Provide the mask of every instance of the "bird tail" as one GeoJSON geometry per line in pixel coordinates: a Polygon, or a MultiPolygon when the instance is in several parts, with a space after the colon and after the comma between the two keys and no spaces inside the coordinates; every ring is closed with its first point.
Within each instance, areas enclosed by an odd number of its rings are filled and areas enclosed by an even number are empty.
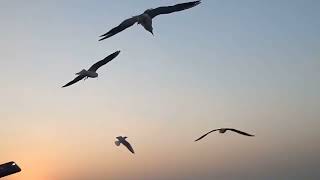
{"type": "Polygon", "coordinates": [[[115,141],[115,145],[118,146],[120,145],[120,141],[115,141]]]}

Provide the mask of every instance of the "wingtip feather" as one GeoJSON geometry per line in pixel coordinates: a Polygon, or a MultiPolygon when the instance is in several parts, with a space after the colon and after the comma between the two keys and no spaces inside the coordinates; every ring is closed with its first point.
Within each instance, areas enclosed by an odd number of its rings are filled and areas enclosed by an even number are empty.
{"type": "Polygon", "coordinates": [[[100,37],[102,38],[98,40],[101,41],[108,38],[112,36],[113,35],[106,33],[108,34],[105,34],[98,37],[100,37]]]}
{"type": "Polygon", "coordinates": [[[108,38],[107,36],[104,37],[98,40],[99,41],[101,41],[108,38]]]}
{"type": "Polygon", "coordinates": [[[197,1],[194,3],[194,6],[196,6],[200,4],[201,4],[201,0],[197,1]]]}

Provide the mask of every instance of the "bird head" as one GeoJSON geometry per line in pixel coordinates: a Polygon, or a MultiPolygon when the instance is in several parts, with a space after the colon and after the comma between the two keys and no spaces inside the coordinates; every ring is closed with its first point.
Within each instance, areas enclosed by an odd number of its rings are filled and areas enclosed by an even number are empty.
{"type": "Polygon", "coordinates": [[[153,27],[151,26],[145,26],[145,29],[149,32],[154,36],[153,29],[153,27]]]}
{"type": "Polygon", "coordinates": [[[120,145],[120,141],[115,141],[116,146],[119,146],[120,145]]]}
{"type": "Polygon", "coordinates": [[[219,132],[221,133],[225,133],[226,131],[226,129],[220,129],[219,132]]]}

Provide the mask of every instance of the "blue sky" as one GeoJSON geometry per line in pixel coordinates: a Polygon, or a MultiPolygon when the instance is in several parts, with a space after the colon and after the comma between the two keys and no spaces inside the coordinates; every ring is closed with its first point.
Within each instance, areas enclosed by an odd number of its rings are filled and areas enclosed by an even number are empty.
{"type": "Polygon", "coordinates": [[[98,1],[42,1],[2,0],[0,4],[1,39],[0,43],[1,89],[2,106],[0,110],[0,118],[3,122],[0,134],[6,141],[2,148],[1,161],[14,160],[21,164],[24,172],[11,178],[15,180],[24,179],[80,179],[76,172],[82,170],[81,178],[102,179],[107,176],[116,179],[171,179],[318,179],[319,155],[320,146],[317,142],[319,138],[320,76],[319,1],[313,0],[300,1],[296,0],[243,0],[208,0],[192,9],[154,19],[154,37],[138,25],[104,41],[98,42],[99,36],[129,17],[140,13],[149,8],[183,2],[174,0],[98,1]],[[99,70],[99,78],[81,82],[65,89],[59,88],[73,78],[75,73],[117,50],[121,50],[120,55],[112,62],[99,70]],[[191,141],[204,131],[225,126],[231,126],[252,132],[258,136],[252,139],[229,135],[224,136],[212,135],[206,141],[196,144],[191,141]],[[133,158],[123,149],[115,147],[113,143],[115,137],[122,134],[127,135],[137,149],[137,155],[133,158]],[[95,176],[84,168],[96,167],[95,176]]]}

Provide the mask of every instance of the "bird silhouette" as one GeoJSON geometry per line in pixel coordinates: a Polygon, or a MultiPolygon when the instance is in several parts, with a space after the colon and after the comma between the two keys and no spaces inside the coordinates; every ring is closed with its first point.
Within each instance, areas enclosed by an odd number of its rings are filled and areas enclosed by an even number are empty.
{"type": "Polygon", "coordinates": [[[128,150],[134,154],[135,153],[132,147],[128,141],[125,139],[128,137],[117,136],[119,137],[115,137],[119,140],[115,141],[116,146],[120,146],[120,144],[122,144],[126,147],[127,147],[128,150]]]}
{"type": "Polygon", "coordinates": [[[198,141],[200,140],[209,134],[215,131],[219,131],[219,133],[225,133],[227,131],[232,131],[238,133],[242,135],[249,136],[255,136],[250,134],[249,134],[245,132],[235,129],[231,128],[218,128],[220,129],[215,129],[208,132],[197,139],[194,141],[198,141]]]}
{"type": "Polygon", "coordinates": [[[90,77],[90,78],[94,78],[98,77],[98,73],[96,71],[102,66],[106,64],[112,60],[119,55],[120,51],[116,51],[102,60],[94,64],[87,70],[84,69],[77,73],[75,74],[78,75],[78,76],[68,83],[66,85],[62,86],[62,88],[67,87],[83,79],[85,80],[86,79],[90,77]]]}
{"type": "Polygon", "coordinates": [[[178,4],[171,6],[166,6],[160,7],[153,9],[149,9],[145,11],[141,14],[130,18],[125,20],[122,22],[116,27],[112,29],[106,33],[100,36],[102,38],[98,41],[101,41],[114,35],[130,27],[136,23],[140,24],[148,31],[152,34],[153,34],[153,32],[152,19],[157,16],[163,14],[169,14],[175,12],[180,11],[194,7],[201,3],[201,1],[200,0],[178,4]]]}

